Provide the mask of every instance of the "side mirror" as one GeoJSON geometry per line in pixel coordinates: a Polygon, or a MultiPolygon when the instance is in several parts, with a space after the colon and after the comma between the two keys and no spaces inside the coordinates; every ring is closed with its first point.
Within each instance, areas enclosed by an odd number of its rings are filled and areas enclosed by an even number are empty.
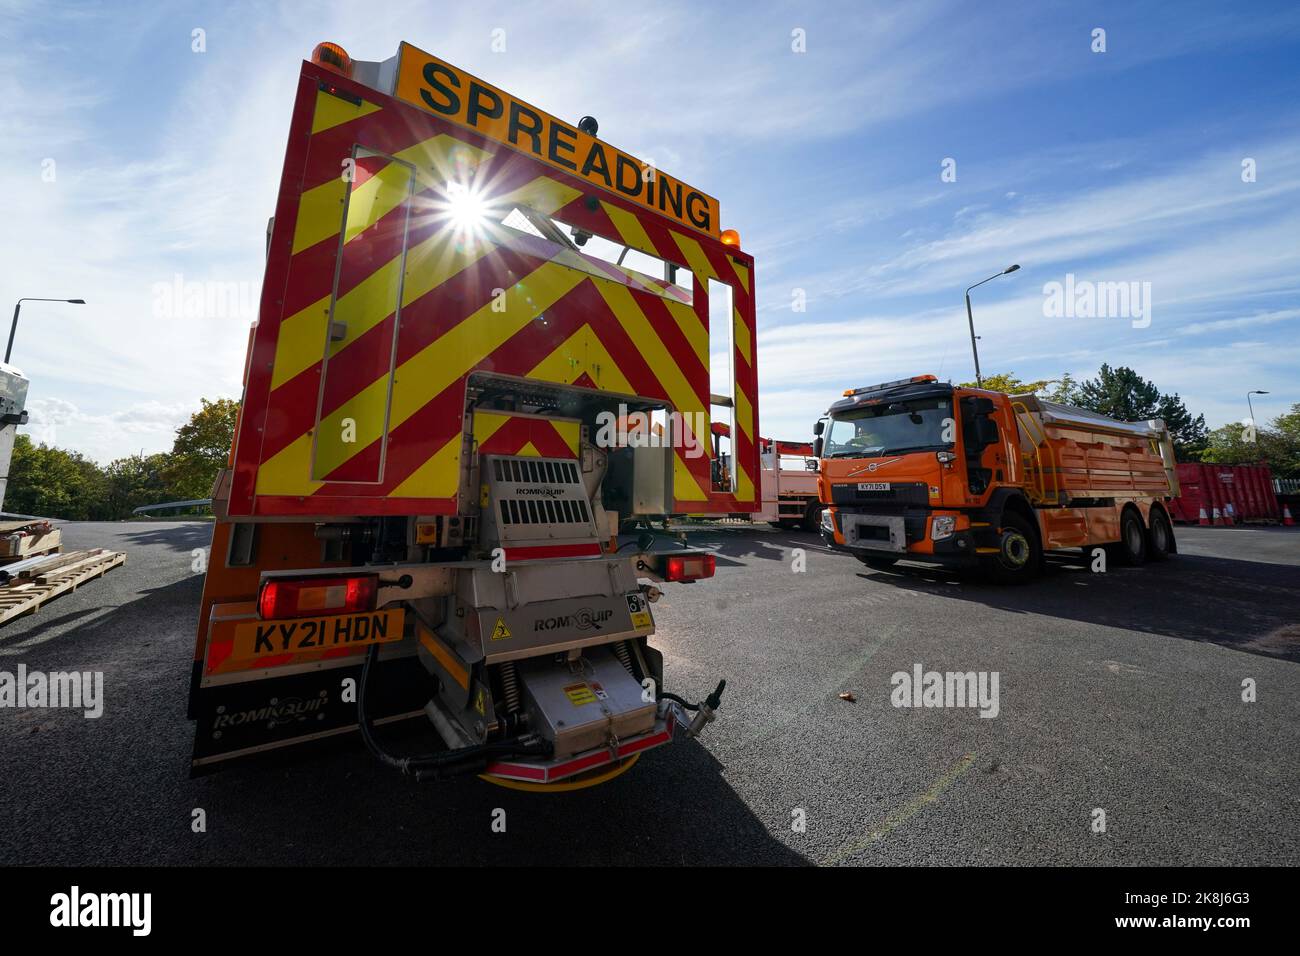
{"type": "Polygon", "coordinates": [[[814,435],[819,436],[823,435],[825,423],[824,420],[818,420],[813,427],[813,431],[814,435]]]}
{"type": "Polygon", "coordinates": [[[823,439],[819,434],[812,444],[813,456],[817,459],[821,459],[823,448],[823,439]]]}

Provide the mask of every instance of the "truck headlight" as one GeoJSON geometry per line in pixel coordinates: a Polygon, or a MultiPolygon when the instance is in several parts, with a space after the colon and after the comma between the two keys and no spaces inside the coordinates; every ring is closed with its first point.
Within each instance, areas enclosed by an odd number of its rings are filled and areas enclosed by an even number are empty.
{"type": "Polygon", "coordinates": [[[956,520],[955,516],[936,516],[932,519],[931,530],[931,536],[933,540],[940,540],[949,537],[954,533],[956,520]]]}
{"type": "Polygon", "coordinates": [[[829,508],[823,508],[821,515],[821,525],[824,530],[834,533],[834,518],[829,508]]]}

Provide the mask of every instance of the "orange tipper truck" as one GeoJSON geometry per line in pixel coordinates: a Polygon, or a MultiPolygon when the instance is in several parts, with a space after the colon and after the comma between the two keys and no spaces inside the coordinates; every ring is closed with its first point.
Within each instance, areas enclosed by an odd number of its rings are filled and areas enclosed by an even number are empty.
{"type": "Polygon", "coordinates": [[[1046,550],[1104,547],[1127,565],[1163,559],[1176,549],[1166,501],[1179,493],[1172,442],[1163,421],[1119,422],[1096,413],[1026,395],[1012,396],[982,389],[956,387],[925,375],[846,391],[814,427],[821,502],[826,504],[820,531],[830,547],[852,553],[870,567],[884,570],[901,559],[983,569],[996,581],[1019,582],[1032,578],[1041,568],[1046,550]]]}
{"type": "Polygon", "coordinates": [[[599,782],[627,770],[643,751],[701,732],[719,706],[722,683],[696,703],[676,694],[651,639],[660,584],[712,577],[715,558],[699,549],[655,547],[652,535],[618,541],[619,522],[629,515],[754,511],[759,507],[753,265],[734,232],[719,230],[718,201],[598,139],[593,118],[571,125],[407,44],[385,62],[354,61],[337,44],[322,44],[301,67],[268,247],[259,316],[249,339],[241,414],[229,464],[214,488],[215,525],[198,626],[188,712],[196,724],[192,772],[295,745],[357,733],[380,762],[419,780],[468,771],[516,787],[566,788],[599,782]],[[664,422],[667,440],[633,448],[600,440],[610,424],[638,413],[664,422]],[[724,397],[737,434],[724,482],[715,476],[709,439],[711,408],[724,397]],[[727,355],[731,394],[711,393],[710,355],[727,355]],[[425,733],[396,735],[405,719],[416,718],[425,733]]]}

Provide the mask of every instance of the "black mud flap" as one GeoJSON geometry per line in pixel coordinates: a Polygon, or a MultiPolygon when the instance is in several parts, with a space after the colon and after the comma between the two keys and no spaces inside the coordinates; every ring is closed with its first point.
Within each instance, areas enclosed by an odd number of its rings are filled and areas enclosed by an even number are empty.
{"type": "MultiPolygon", "coordinates": [[[[361,746],[357,732],[356,688],[360,685],[361,664],[194,689],[190,707],[196,721],[196,734],[190,776],[196,777],[242,762],[283,752],[283,748],[336,744],[361,746]],[[352,680],[352,692],[343,700],[347,680],[352,680]]],[[[423,708],[434,692],[433,680],[414,655],[377,661],[371,674],[367,695],[367,711],[376,725],[410,717],[424,717],[423,708]]]]}

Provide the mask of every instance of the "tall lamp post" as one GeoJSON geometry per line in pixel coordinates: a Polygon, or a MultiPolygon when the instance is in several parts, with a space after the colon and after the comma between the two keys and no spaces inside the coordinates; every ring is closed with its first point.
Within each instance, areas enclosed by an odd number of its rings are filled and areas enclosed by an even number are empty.
{"type": "Polygon", "coordinates": [[[9,362],[12,350],[21,304],[26,301],[62,302],[72,304],[86,304],[84,299],[77,298],[71,299],[25,297],[18,300],[15,307],[4,360],[6,364],[9,362]]]}
{"type": "Polygon", "coordinates": [[[977,385],[982,385],[982,379],[980,369],[976,342],[977,338],[974,330],[970,294],[973,289],[1000,276],[1012,273],[1021,267],[1017,264],[1013,264],[1002,271],[987,278],[967,288],[965,294],[965,300],[970,330],[970,335],[976,375],[977,385]]]}
{"type": "Polygon", "coordinates": [[[1248,407],[1250,411],[1250,422],[1253,427],[1255,420],[1253,410],[1253,404],[1250,397],[1254,394],[1266,395],[1271,393],[1265,390],[1252,390],[1246,394],[1248,402],[1248,407]]]}

